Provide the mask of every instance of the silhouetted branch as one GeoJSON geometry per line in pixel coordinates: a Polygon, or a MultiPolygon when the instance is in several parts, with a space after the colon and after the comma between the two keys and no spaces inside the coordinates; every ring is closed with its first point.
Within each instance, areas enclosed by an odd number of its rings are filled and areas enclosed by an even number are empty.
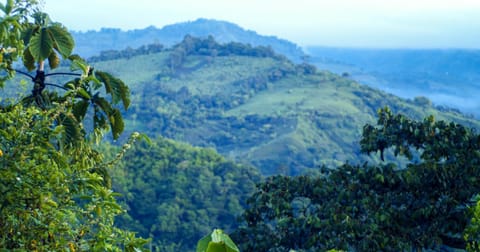
{"type": "Polygon", "coordinates": [[[20,70],[14,69],[15,71],[16,72],[24,75],[30,77],[33,81],[35,77],[26,72],[24,72],[20,70]]]}
{"type": "Polygon", "coordinates": [[[61,72],[57,72],[55,73],[51,73],[44,75],[47,76],[60,75],[64,75],[77,76],[81,76],[81,74],[75,73],[67,73],[61,72]]]}
{"type": "Polygon", "coordinates": [[[46,86],[52,86],[63,89],[64,90],[70,90],[62,86],[55,84],[49,83],[45,83],[46,86]]]}

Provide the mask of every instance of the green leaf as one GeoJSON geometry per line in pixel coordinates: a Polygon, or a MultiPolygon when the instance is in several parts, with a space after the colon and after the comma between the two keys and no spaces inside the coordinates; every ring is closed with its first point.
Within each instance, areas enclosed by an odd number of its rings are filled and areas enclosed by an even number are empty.
{"type": "Polygon", "coordinates": [[[63,141],[65,145],[75,146],[76,145],[80,142],[81,142],[83,136],[78,122],[77,121],[72,115],[69,115],[62,113],[59,116],[59,124],[63,126],[64,126],[64,130],[63,141]]]}
{"type": "Polygon", "coordinates": [[[23,58],[23,62],[25,67],[30,71],[34,70],[35,68],[35,60],[30,52],[30,51],[27,47],[24,51],[23,58]]]}
{"type": "Polygon", "coordinates": [[[91,99],[91,97],[88,93],[84,88],[79,88],[78,91],[78,95],[79,95],[86,99],[91,99]]]}
{"type": "Polygon", "coordinates": [[[23,38],[24,44],[28,44],[30,41],[33,35],[34,34],[38,31],[39,27],[40,26],[33,26],[28,28],[22,32],[22,36],[23,38]]]}
{"type": "Polygon", "coordinates": [[[52,52],[54,42],[47,29],[48,28],[42,28],[39,32],[33,35],[31,39],[28,47],[29,49],[31,54],[36,62],[40,62],[48,58],[52,52]]]}
{"type": "Polygon", "coordinates": [[[12,12],[14,5],[14,1],[12,0],[8,0],[6,5],[4,9],[5,9],[5,14],[10,14],[12,12]]]}
{"type": "Polygon", "coordinates": [[[90,104],[90,102],[85,100],[80,100],[73,105],[73,109],[72,111],[75,117],[78,121],[82,121],[86,114],[88,109],[88,107],[90,104]]]}
{"type": "Polygon", "coordinates": [[[210,242],[205,252],[226,252],[228,251],[224,243],[222,243],[210,242]]]}
{"type": "Polygon", "coordinates": [[[196,252],[239,252],[238,248],[230,238],[228,235],[223,232],[223,230],[218,229],[214,229],[211,234],[204,237],[197,243],[197,247],[196,252]]]}
{"type": "Polygon", "coordinates": [[[196,252],[206,252],[209,244],[211,241],[212,240],[211,233],[210,233],[199,240],[197,244],[196,252]]]}
{"type": "Polygon", "coordinates": [[[123,120],[121,113],[118,109],[114,109],[113,113],[109,116],[109,119],[114,140],[118,139],[118,138],[123,131],[125,126],[123,120]]]}
{"type": "Polygon", "coordinates": [[[84,59],[83,59],[78,55],[74,54],[69,56],[68,59],[72,61],[70,68],[71,71],[75,71],[80,70],[84,73],[82,74],[86,76],[89,74],[90,66],[86,63],[84,59]]]}
{"type": "MultiPolygon", "coordinates": [[[[107,117],[110,124],[110,128],[112,132],[113,137],[116,141],[124,129],[124,124],[122,116],[120,110],[113,108],[111,104],[103,97],[95,97],[93,100],[94,106],[98,106],[107,117]]],[[[97,114],[94,118],[94,125],[103,126],[105,124],[103,116],[97,114]]]]}
{"type": "Polygon", "coordinates": [[[52,52],[49,56],[48,59],[49,65],[51,69],[54,69],[58,67],[60,63],[60,60],[56,54],[56,53],[52,52]]]}
{"type": "Polygon", "coordinates": [[[71,35],[65,28],[58,25],[53,25],[55,26],[48,27],[48,31],[53,39],[53,47],[59,52],[62,57],[66,58],[71,55],[72,52],[74,47],[74,41],[71,35]]]}
{"type": "Polygon", "coordinates": [[[120,101],[122,101],[125,110],[127,109],[130,103],[130,92],[127,85],[121,80],[117,78],[114,77],[108,73],[99,71],[95,71],[95,76],[104,84],[106,93],[112,94],[111,95],[113,104],[117,104],[120,101]]]}

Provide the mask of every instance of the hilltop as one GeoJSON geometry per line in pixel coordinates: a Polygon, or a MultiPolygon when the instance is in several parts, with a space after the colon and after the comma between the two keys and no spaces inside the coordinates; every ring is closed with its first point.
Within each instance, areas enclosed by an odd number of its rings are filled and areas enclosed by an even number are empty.
{"type": "Polygon", "coordinates": [[[467,117],[455,110],[434,106],[425,96],[409,100],[398,97],[361,84],[351,79],[326,71],[319,70],[308,64],[297,65],[266,47],[253,47],[239,43],[219,44],[212,40],[187,37],[183,42],[170,49],[159,52],[97,62],[93,66],[113,72],[129,84],[133,94],[131,108],[126,115],[128,128],[145,132],[152,136],[160,135],[197,146],[212,147],[225,156],[238,161],[254,164],[265,174],[281,173],[290,175],[304,172],[310,168],[326,165],[334,166],[348,161],[355,163],[371,160],[360,153],[359,142],[363,125],[374,122],[378,108],[389,106],[395,112],[400,112],[417,119],[432,114],[438,119],[452,120],[479,129],[479,122],[467,117]]]}
{"type": "Polygon", "coordinates": [[[144,29],[138,29],[126,31],[113,28],[103,28],[98,31],[76,32],[71,32],[76,42],[75,52],[85,57],[98,55],[100,52],[110,50],[122,50],[128,48],[135,48],[152,43],[161,44],[166,47],[170,47],[182,41],[187,34],[196,37],[206,38],[212,35],[216,41],[223,43],[234,42],[238,42],[255,46],[270,46],[277,52],[286,56],[295,61],[299,61],[304,54],[301,48],[292,42],[272,36],[264,36],[252,31],[244,29],[233,23],[217,20],[200,18],[194,21],[183,22],[165,26],[162,28],[158,28],[151,26],[144,29]]]}

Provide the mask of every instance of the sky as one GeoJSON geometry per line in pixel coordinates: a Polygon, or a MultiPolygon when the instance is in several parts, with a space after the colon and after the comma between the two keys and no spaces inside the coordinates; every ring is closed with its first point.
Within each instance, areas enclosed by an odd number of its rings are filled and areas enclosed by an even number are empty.
{"type": "Polygon", "coordinates": [[[69,29],[78,31],[97,30],[103,27],[118,28],[123,30],[140,29],[153,25],[159,28],[173,23],[191,21],[201,18],[217,19],[235,23],[243,28],[255,31],[263,35],[272,35],[289,40],[302,46],[316,45],[340,47],[420,48],[480,48],[480,0],[273,0],[112,0],[43,0],[44,9],[54,21],[62,22],[69,29]]]}

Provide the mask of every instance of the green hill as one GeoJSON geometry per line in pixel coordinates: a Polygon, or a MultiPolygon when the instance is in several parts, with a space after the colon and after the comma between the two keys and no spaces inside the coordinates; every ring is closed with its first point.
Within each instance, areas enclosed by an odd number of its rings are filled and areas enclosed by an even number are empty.
{"type": "Polygon", "coordinates": [[[352,163],[368,161],[368,157],[361,155],[358,144],[364,124],[374,122],[378,108],[389,106],[396,112],[401,112],[418,119],[430,114],[440,119],[452,120],[478,128],[478,122],[455,111],[443,108],[439,110],[423,97],[407,100],[382,92],[329,72],[318,70],[308,65],[296,65],[265,48],[254,48],[238,43],[221,45],[201,39],[190,38],[172,49],[156,53],[94,63],[96,67],[113,72],[129,84],[133,93],[132,106],[126,117],[128,128],[142,131],[152,136],[160,135],[199,146],[212,147],[225,156],[237,161],[250,163],[260,168],[263,174],[298,174],[306,169],[324,165],[336,165],[347,161],[352,163]]]}
{"type": "Polygon", "coordinates": [[[412,98],[416,96],[426,96],[436,104],[450,106],[460,109],[464,113],[472,114],[480,118],[479,110],[480,106],[477,96],[480,90],[480,50],[458,49],[376,49],[346,48],[312,47],[306,47],[307,51],[310,55],[309,62],[323,69],[327,69],[340,74],[346,72],[354,79],[371,86],[405,98],[412,98]]]}
{"type": "MultiPolygon", "coordinates": [[[[439,119],[451,120],[480,129],[478,121],[460,114],[458,110],[434,106],[426,97],[417,97],[412,100],[403,99],[356,82],[350,79],[304,64],[296,65],[284,57],[276,54],[269,47],[255,47],[239,43],[218,44],[213,38],[201,39],[188,36],[179,44],[169,49],[129,53],[117,52],[108,60],[92,62],[94,67],[108,71],[123,79],[130,87],[132,94],[131,106],[126,115],[126,131],[142,131],[152,137],[161,136],[189,143],[196,146],[215,148],[222,155],[235,161],[256,165],[264,175],[280,173],[290,175],[302,173],[307,169],[324,165],[335,166],[344,162],[357,163],[369,161],[370,157],[360,154],[359,143],[363,125],[374,122],[378,108],[388,106],[395,112],[400,112],[416,119],[432,114],[439,119]]],[[[61,80],[47,79],[51,83],[62,83],[61,80]]],[[[19,92],[17,87],[4,92],[19,92]]]]}

